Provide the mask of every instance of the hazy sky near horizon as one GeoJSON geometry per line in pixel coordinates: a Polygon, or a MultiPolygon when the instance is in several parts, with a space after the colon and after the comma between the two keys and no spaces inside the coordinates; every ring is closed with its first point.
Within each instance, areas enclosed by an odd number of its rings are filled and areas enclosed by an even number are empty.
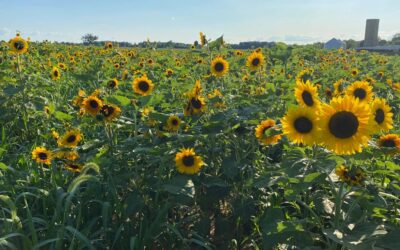
{"type": "Polygon", "coordinates": [[[351,39],[362,40],[365,32],[365,19],[370,18],[380,18],[379,36],[384,39],[390,39],[396,33],[400,33],[400,0],[254,0],[250,1],[238,0],[125,0],[71,0],[67,1],[33,0],[0,0],[0,40],[7,40],[15,36],[15,31],[20,31],[23,37],[31,37],[32,41],[41,40],[79,42],[82,35],[86,33],[93,33],[99,36],[99,40],[109,40],[135,42],[139,42],[147,39],[159,41],[173,41],[190,43],[198,39],[198,33],[202,31],[210,38],[216,38],[223,34],[226,41],[233,43],[244,41],[279,41],[302,44],[328,40],[333,37],[344,39],[351,39]]]}

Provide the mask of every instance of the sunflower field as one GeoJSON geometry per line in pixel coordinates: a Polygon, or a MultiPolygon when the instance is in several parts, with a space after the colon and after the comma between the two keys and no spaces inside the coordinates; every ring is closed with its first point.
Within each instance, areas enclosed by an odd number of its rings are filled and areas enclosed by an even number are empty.
{"type": "Polygon", "coordinates": [[[400,137],[399,133],[400,83],[400,56],[350,50],[324,50],[312,45],[290,46],[279,43],[271,48],[255,48],[251,50],[232,50],[221,38],[210,40],[200,33],[199,42],[186,49],[158,49],[155,43],[148,42],[147,48],[120,48],[109,41],[103,47],[32,42],[19,35],[0,45],[0,249],[313,249],[400,249],[400,137]]]}

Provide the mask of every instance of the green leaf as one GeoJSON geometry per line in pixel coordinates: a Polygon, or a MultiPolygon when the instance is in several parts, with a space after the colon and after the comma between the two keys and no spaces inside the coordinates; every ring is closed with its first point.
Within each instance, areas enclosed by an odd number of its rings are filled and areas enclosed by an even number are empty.
{"type": "Polygon", "coordinates": [[[70,115],[60,111],[56,111],[54,114],[55,118],[61,121],[63,121],[68,120],[68,121],[73,119],[73,116],[70,115]]]}
{"type": "Polygon", "coordinates": [[[132,101],[128,98],[124,96],[118,95],[114,95],[108,98],[111,100],[115,100],[117,102],[122,106],[126,106],[130,104],[131,102],[132,101]]]}
{"type": "Polygon", "coordinates": [[[184,195],[193,198],[195,193],[194,184],[192,180],[187,176],[182,175],[178,175],[178,176],[173,177],[168,183],[163,185],[164,190],[165,190],[170,193],[176,195],[184,195]]]}

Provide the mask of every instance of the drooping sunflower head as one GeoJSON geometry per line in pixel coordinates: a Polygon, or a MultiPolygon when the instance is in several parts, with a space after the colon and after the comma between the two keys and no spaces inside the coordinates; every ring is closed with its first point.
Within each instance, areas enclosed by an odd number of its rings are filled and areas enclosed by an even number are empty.
{"type": "Polygon", "coordinates": [[[264,64],[265,60],[263,54],[260,52],[252,52],[247,59],[246,65],[253,71],[255,71],[261,68],[264,64]]]}
{"type": "Polygon", "coordinates": [[[308,81],[312,82],[313,76],[313,71],[314,70],[306,68],[308,69],[305,69],[300,72],[299,73],[296,78],[296,83],[300,82],[302,83],[306,83],[308,81]]]}
{"type": "Polygon", "coordinates": [[[214,59],[213,60],[211,64],[211,70],[212,74],[218,77],[222,77],[223,76],[228,72],[229,68],[229,64],[223,57],[219,56],[214,59]]]}
{"type": "Polygon", "coordinates": [[[317,128],[319,121],[318,117],[314,109],[298,107],[290,108],[286,115],[282,118],[282,126],[283,132],[292,142],[300,144],[311,145],[318,143],[319,136],[317,128]]]}
{"type": "Polygon", "coordinates": [[[71,162],[67,162],[66,164],[65,162],[64,168],[71,172],[76,173],[82,172],[81,171],[83,167],[83,165],[78,163],[71,162]]]}
{"type": "Polygon", "coordinates": [[[383,99],[378,98],[373,101],[371,111],[371,115],[372,120],[371,123],[374,124],[377,132],[383,131],[387,131],[393,128],[393,114],[391,111],[391,107],[386,104],[384,99],[383,99]]]}
{"type": "Polygon", "coordinates": [[[185,149],[184,147],[183,149],[175,155],[175,162],[178,172],[186,174],[194,174],[198,173],[204,164],[204,163],[201,158],[201,157],[196,155],[194,149],[190,148],[185,149]]]}
{"type": "Polygon", "coordinates": [[[75,161],[76,160],[80,157],[78,152],[76,151],[59,151],[54,154],[54,156],[55,158],[64,159],[71,161],[75,161]]]}
{"type": "Polygon", "coordinates": [[[19,54],[23,54],[27,52],[29,46],[27,41],[21,37],[19,36],[17,36],[15,37],[9,41],[9,45],[11,50],[12,51],[19,54]]]}
{"type": "Polygon", "coordinates": [[[32,152],[32,159],[36,161],[38,163],[42,163],[48,165],[50,165],[53,157],[52,154],[52,152],[48,150],[44,147],[36,147],[32,152]]]}
{"type": "Polygon", "coordinates": [[[372,86],[369,85],[368,82],[364,81],[355,81],[354,83],[349,86],[346,90],[346,95],[348,95],[358,99],[362,102],[369,103],[371,102],[373,97],[372,86]]]}
{"type": "Polygon", "coordinates": [[[58,68],[57,67],[53,67],[52,71],[51,72],[51,78],[54,80],[59,80],[61,76],[61,74],[58,68]]]}
{"type": "Polygon", "coordinates": [[[72,129],[64,134],[63,136],[59,138],[58,143],[58,144],[60,147],[73,148],[77,147],[78,143],[82,140],[82,135],[79,130],[75,129],[72,129]]]}
{"type": "Polygon", "coordinates": [[[362,151],[362,146],[366,145],[370,137],[371,131],[371,127],[369,123],[370,115],[370,106],[350,96],[345,96],[343,97],[333,98],[330,105],[322,105],[321,111],[319,132],[321,136],[321,140],[322,144],[332,151],[338,154],[352,154],[362,151]]]}
{"type": "Polygon", "coordinates": [[[318,109],[320,105],[320,102],[318,98],[317,87],[313,85],[312,85],[310,81],[305,82],[307,83],[297,82],[295,90],[295,94],[297,101],[301,106],[305,107],[318,109]]]}
{"type": "Polygon", "coordinates": [[[274,120],[270,119],[265,119],[267,120],[263,120],[255,129],[255,135],[256,137],[260,142],[261,143],[265,145],[275,144],[280,140],[281,136],[280,134],[271,135],[267,135],[269,131],[272,128],[276,125],[274,120]]]}
{"type": "Polygon", "coordinates": [[[118,87],[119,82],[118,81],[116,78],[112,78],[114,79],[109,80],[107,84],[107,87],[111,89],[117,89],[118,87]]]}
{"type": "Polygon", "coordinates": [[[333,83],[334,90],[333,95],[334,96],[336,97],[342,94],[343,92],[343,86],[344,80],[342,79],[340,79],[338,80],[333,83]]]}
{"type": "Polygon", "coordinates": [[[379,139],[377,144],[383,151],[384,149],[384,153],[390,155],[395,155],[399,153],[400,153],[400,136],[399,136],[396,134],[385,134],[387,135],[382,135],[379,139]]]}
{"type": "Polygon", "coordinates": [[[100,111],[103,105],[103,102],[96,96],[92,95],[87,97],[82,101],[81,106],[84,112],[93,116],[96,116],[100,111]]]}
{"type": "Polygon", "coordinates": [[[103,115],[104,118],[106,122],[110,122],[112,121],[120,115],[121,111],[121,110],[118,106],[111,104],[107,104],[103,105],[100,111],[100,114],[103,115]]]}
{"type": "Polygon", "coordinates": [[[154,85],[151,80],[148,79],[147,76],[142,76],[142,77],[134,79],[132,85],[134,92],[142,96],[146,96],[150,94],[153,91],[154,85]]]}
{"type": "Polygon", "coordinates": [[[167,130],[170,131],[177,131],[179,129],[181,122],[180,118],[179,117],[175,115],[172,115],[168,117],[167,122],[167,130]]]}

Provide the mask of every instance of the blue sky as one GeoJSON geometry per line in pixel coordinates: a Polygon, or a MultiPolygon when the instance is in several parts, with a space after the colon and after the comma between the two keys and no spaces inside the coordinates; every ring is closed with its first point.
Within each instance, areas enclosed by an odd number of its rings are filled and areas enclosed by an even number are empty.
{"type": "Polygon", "coordinates": [[[269,41],[279,41],[302,44],[328,40],[333,37],[344,39],[353,39],[362,40],[365,32],[365,19],[370,18],[380,18],[379,36],[385,39],[389,39],[396,33],[400,33],[400,1],[396,0],[274,0],[194,0],[133,0],[129,1],[115,0],[71,0],[67,1],[55,0],[0,0],[0,40],[7,40],[15,35],[16,30],[20,31],[23,37],[30,36],[32,40],[42,40],[79,42],[82,35],[89,32],[99,35],[100,40],[112,40],[134,42],[146,40],[168,41],[170,40],[189,43],[197,40],[199,31],[204,32],[209,38],[216,38],[223,34],[226,41],[235,42],[256,40],[269,41]]]}

